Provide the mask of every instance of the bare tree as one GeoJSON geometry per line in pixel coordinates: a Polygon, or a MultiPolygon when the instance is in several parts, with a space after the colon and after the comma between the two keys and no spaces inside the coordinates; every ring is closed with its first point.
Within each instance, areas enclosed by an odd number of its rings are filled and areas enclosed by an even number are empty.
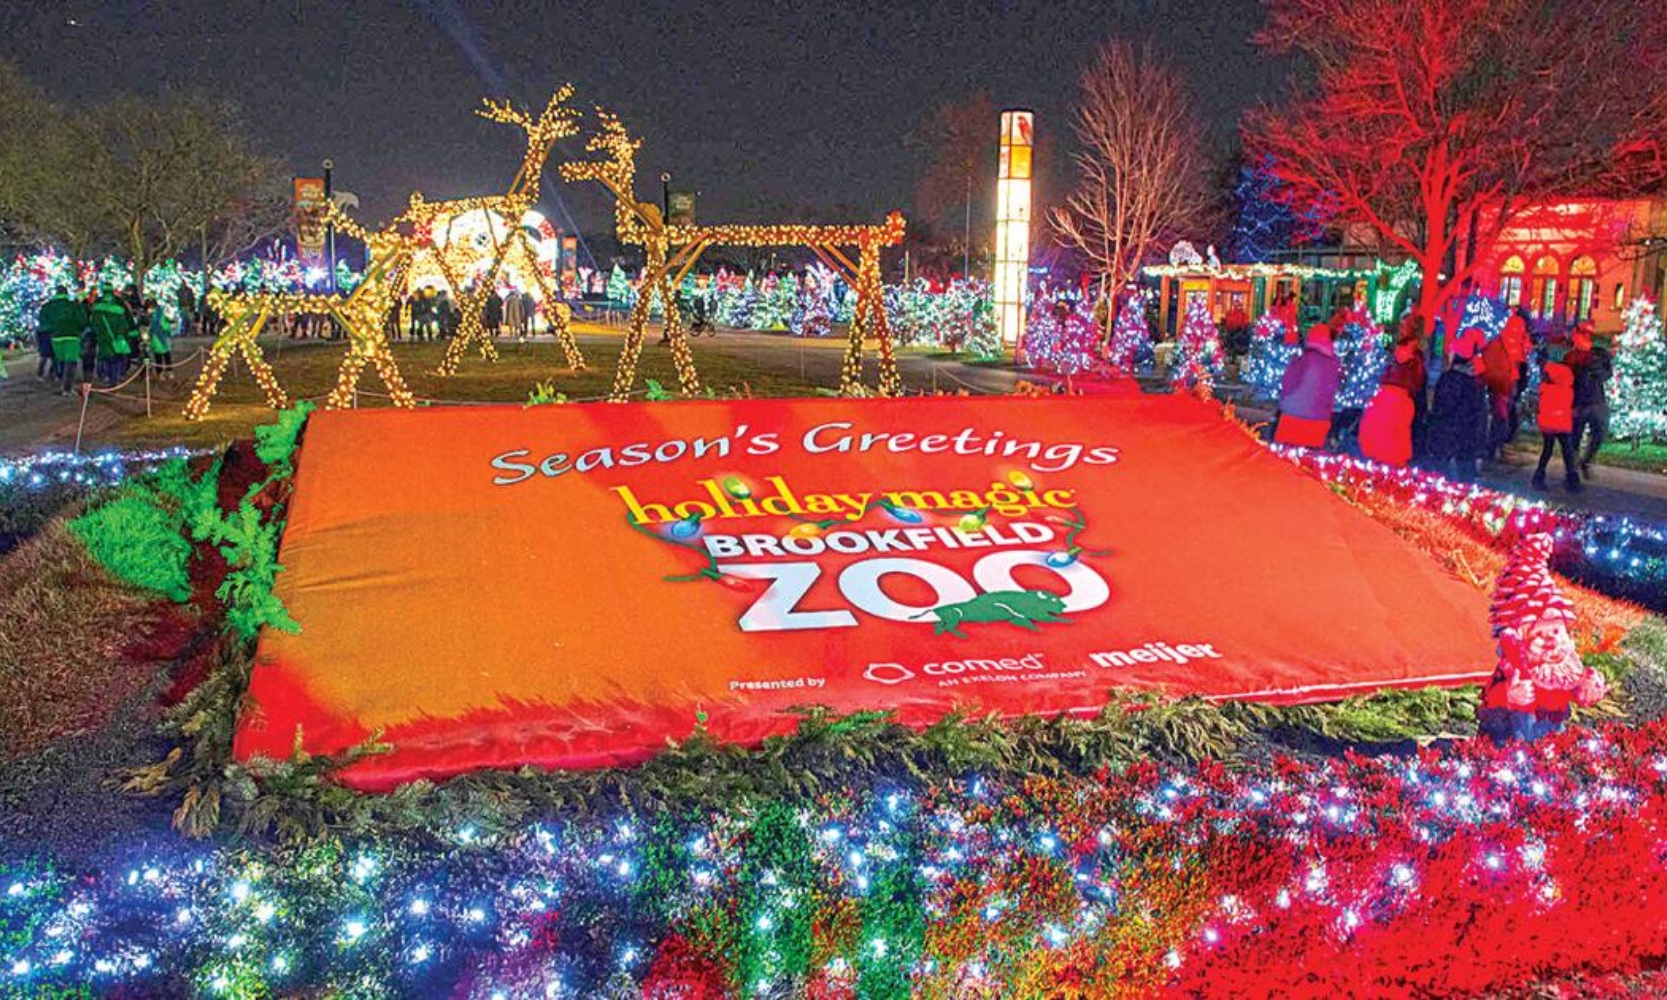
{"type": "Polygon", "coordinates": [[[1082,254],[1110,289],[1130,281],[1161,240],[1185,231],[1200,219],[1206,205],[1202,183],[1204,159],[1192,97],[1179,75],[1161,63],[1149,45],[1137,47],[1122,39],[1106,41],[1080,80],[1082,91],[1071,128],[1081,147],[1073,157],[1079,172],[1078,185],[1050,218],[1062,241],[1082,254]]]}
{"type": "Polygon", "coordinates": [[[0,230],[37,245],[55,245],[80,258],[110,252],[128,257],[140,282],[152,263],[181,255],[208,237],[210,263],[244,252],[280,231],[288,220],[288,196],[283,168],[257,153],[245,137],[235,111],[225,104],[198,97],[166,95],[157,100],[125,95],[82,110],[53,105],[12,66],[0,62],[0,230]]]}
{"type": "Polygon", "coordinates": [[[238,216],[269,200],[276,170],[271,162],[255,154],[243,137],[234,112],[227,106],[199,98],[179,97],[158,101],[121,97],[88,111],[81,120],[83,156],[73,178],[96,213],[99,235],[126,254],[139,281],[152,263],[179,255],[198,241],[205,227],[214,231],[243,228],[238,216]]]}

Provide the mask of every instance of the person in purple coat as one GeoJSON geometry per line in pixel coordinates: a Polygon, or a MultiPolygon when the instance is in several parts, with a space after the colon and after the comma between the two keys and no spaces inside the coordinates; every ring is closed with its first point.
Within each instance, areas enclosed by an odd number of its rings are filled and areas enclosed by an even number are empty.
{"type": "Polygon", "coordinates": [[[1284,444],[1315,448],[1326,447],[1342,373],[1333,343],[1330,326],[1318,322],[1307,331],[1303,352],[1287,366],[1281,385],[1280,414],[1274,441],[1284,444]]]}

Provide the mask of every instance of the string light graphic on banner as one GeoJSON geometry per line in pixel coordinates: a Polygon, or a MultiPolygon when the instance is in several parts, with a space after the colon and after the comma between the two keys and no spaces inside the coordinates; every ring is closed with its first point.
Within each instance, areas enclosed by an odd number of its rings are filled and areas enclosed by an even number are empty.
{"type": "Polygon", "coordinates": [[[847,395],[866,395],[862,372],[865,341],[877,341],[879,395],[897,395],[902,387],[883,303],[879,259],[881,249],[901,243],[905,226],[902,214],[894,212],[880,225],[811,225],[795,224],[690,226],[668,225],[658,206],[636,200],[634,192],[635,156],[642,142],[632,138],[617,117],[598,108],[599,130],[587,143],[587,152],[604,154],[603,160],[563,163],[560,171],[566,181],[597,181],[615,196],[616,233],[621,242],[645,247],[646,259],[639,296],[631,311],[627,333],[615,374],[612,396],[616,401],[627,399],[636,381],[642,345],[654,294],[660,295],[665,317],[665,340],[670,348],[682,392],[688,396],[700,393],[699,379],[684,331],[675,292],[705,250],[716,245],[747,247],[805,246],[850,284],[857,294],[841,376],[841,392],[847,395]],[[846,251],[854,247],[858,251],[854,262],[846,251]]]}

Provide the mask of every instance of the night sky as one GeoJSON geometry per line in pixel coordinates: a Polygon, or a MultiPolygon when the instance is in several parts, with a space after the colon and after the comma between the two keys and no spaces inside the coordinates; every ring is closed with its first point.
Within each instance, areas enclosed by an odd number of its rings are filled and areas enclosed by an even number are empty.
{"type": "MultiPolygon", "coordinates": [[[[1064,155],[1066,119],[1081,66],[1106,36],[1150,37],[1192,80],[1215,144],[1228,140],[1241,109],[1278,89],[1285,68],[1255,53],[1245,38],[1262,20],[1256,0],[1183,0],[1179,2],[865,3],[723,2],[640,3],[468,2],[461,0],[195,0],[105,3],[11,1],[0,12],[0,55],[16,62],[54,98],[81,102],[120,89],[195,88],[239,103],[265,151],[309,175],[326,155],[335,159],[337,186],[360,195],[366,221],[379,221],[399,208],[414,187],[432,198],[488,193],[508,183],[521,153],[520,134],[472,117],[478,98],[489,93],[540,105],[554,86],[571,80],[583,109],[599,103],[615,110],[644,142],[639,161],[639,196],[657,198],[661,170],[673,171],[676,186],[698,189],[700,221],[761,221],[776,217],[837,220],[877,219],[889,208],[910,209],[923,155],[904,141],[937,104],[986,89],[997,104],[1035,107],[1044,154],[1064,155]]],[[[598,187],[546,184],[543,207],[562,226],[565,214],[587,230],[607,225],[608,207],[598,187]]]]}

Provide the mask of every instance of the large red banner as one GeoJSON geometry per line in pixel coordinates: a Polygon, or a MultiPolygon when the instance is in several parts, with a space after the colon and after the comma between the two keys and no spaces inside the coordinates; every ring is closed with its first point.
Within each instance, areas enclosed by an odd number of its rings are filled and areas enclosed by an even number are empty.
{"type": "Polygon", "coordinates": [[[302,630],[263,636],[236,753],[288,756],[298,735],[312,753],[342,750],[379,732],[396,750],[355,766],[348,779],[367,789],[498,765],[596,766],[640,760],[703,723],[718,739],[752,741],[794,726],[793,706],[894,710],[906,724],[925,724],[956,708],[1007,715],[1095,711],[1114,687],[1276,701],[1320,700],[1384,687],[1481,681],[1492,667],[1484,596],[1191,398],[1131,395],[1123,397],[1029,399],[789,400],[325,412],[313,415],[303,440],[277,590],[302,630]]]}

